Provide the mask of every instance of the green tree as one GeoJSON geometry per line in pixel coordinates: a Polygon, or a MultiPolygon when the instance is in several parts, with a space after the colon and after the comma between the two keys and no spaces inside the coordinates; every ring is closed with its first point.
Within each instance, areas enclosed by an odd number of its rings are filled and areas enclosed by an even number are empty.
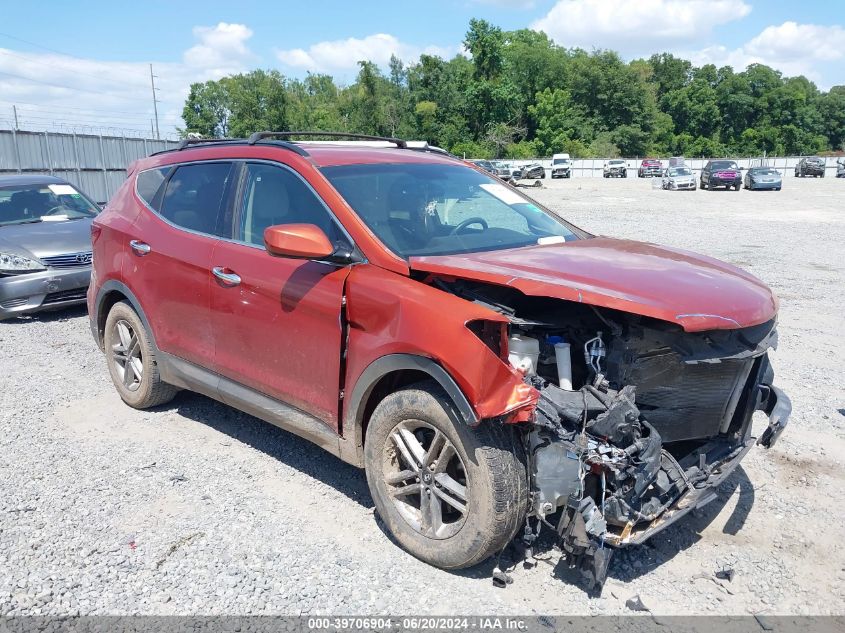
{"type": "Polygon", "coordinates": [[[464,45],[472,54],[476,79],[492,80],[497,77],[502,69],[504,36],[500,28],[493,26],[484,20],[472,19],[469,25],[469,29],[464,40],[464,45]]]}
{"type": "Polygon", "coordinates": [[[182,117],[186,127],[182,131],[184,137],[187,133],[199,134],[206,138],[222,138],[229,135],[229,120],[231,116],[231,103],[229,94],[224,85],[218,81],[209,81],[202,83],[191,83],[189,94],[183,109],[182,117]]]}

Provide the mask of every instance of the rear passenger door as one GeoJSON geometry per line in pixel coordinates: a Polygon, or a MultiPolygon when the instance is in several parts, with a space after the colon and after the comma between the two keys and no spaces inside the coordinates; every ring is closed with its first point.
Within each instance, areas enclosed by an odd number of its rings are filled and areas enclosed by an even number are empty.
{"type": "Polygon", "coordinates": [[[233,162],[193,162],[139,173],[136,190],[148,208],[137,217],[132,228],[130,267],[124,272],[127,283],[139,299],[152,327],[157,345],[161,350],[206,368],[213,367],[214,346],[209,313],[211,278],[211,255],[221,236],[229,236],[231,231],[231,185],[235,170],[233,162]]]}
{"type": "Polygon", "coordinates": [[[214,250],[212,265],[225,276],[212,283],[211,292],[212,323],[215,337],[217,371],[223,376],[272,398],[287,403],[320,419],[336,430],[338,418],[342,337],[341,311],[345,280],[350,269],[336,264],[273,256],[264,249],[263,230],[271,225],[307,223],[319,226],[333,243],[343,242],[351,246],[351,241],[318,195],[303,177],[290,167],[278,163],[246,162],[244,167],[235,208],[234,240],[220,242],[214,250]]]}

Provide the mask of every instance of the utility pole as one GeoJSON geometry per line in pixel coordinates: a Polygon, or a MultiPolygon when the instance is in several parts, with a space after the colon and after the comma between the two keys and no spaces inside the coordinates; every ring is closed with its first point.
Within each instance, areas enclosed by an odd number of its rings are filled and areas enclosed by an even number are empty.
{"type": "Polygon", "coordinates": [[[158,101],[156,97],[156,89],[154,80],[155,76],[153,73],[153,67],[150,63],[150,72],[152,92],[154,110],[155,122],[155,128],[156,140],[160,139],[159,126],[158,116],[157,109],[157,105],[158,101]]]}
{"type": "Polygon", "coordinates": [[[18,118],[17,114],[16,105],[13,105],[13,109],[15,126],[15,130],[19,129],[18,118]]]}

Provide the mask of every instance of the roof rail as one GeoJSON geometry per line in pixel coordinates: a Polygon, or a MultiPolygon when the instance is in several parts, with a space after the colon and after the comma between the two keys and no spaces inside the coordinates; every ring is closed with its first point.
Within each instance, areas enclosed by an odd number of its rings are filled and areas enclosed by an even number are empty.
{"type": "MultiPolygon", "coordinates": [[[[247,143],[247,139],[239,138],[209,139],[200,139],[192,138],[183,140],[174,148],[170,148],[153,153],[151,156],[180,151],[192,146],[197,146],[217,144],[230,144],[234,145],[247,143]]],[[[302,148],[293,143],[280,141],[273,144],[282,147],[304,157],[310,157],[309,153],[302,148]]]]}
{"type": "Polygon", "coordinates": [[[352,133],[338,132],[312,131],[280,131],[278,132],[268,131],[254,133],[247,139],[247,143],[252,145],[265,138],[303,136],[317,137],[340,138],[388,142],[394,144],[399,148],[403,149],[407,148],[407,144],[405,140],[397,138],[352,133]]]}
{"type": "Polygon", "coordinates": [[[228,138],[218,139],[187,138],[182,140],[176,148],[176,151],[180,151],[192,145],[199,144],[207,144],[231,142],[235,142],[242,139],[230,139],[228,138]]]}

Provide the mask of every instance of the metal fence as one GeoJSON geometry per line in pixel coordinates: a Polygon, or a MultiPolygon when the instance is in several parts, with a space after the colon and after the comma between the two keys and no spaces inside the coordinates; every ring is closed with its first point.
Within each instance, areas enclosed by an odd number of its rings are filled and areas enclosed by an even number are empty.
{"type": "MultiPolygon", "coordinates": [[[[801,156],[775,157],[734,159],[738,166],[745,169],[762,164],[780,171],[783,176],[792,176],[796,165],[801,160],[801,156]]],[[[584,178],[595,177],[602,177],[604,164],[610,159],[604,157],[594,159],[571,159],[571,171],[572,177],[584,178]]],[[[549,172],[552,165],[551,159],[535,159],[533,160],[504,160],[509,164],[521,166],[539,163],[549,172]]],[[[830,156],[821,158],[825,161],[826,176],[831,177],[836,175],[837,167],[837,161],[845,161],[843,157],[830,156]]],[[[710,159],[706,158],[685,159],[685,165],[695,172],[700,171],[710,159]]],[[[630,177],[635,177],[643,157],[625,159],[626,167],[630,177]]],[[[669,166],[669,157],[659,158],[664,169],[669,166]]],[[[726,160],[722,157],[716,157],[711,160],[726,160]]]]}
{"type": "Polygon", "coordinates": [[[123,182],[126,176],[126,169],[130,163],[149,154],[177,146],[177,141],[145,139],[117,136],[90,135],[67,133],[0,130],[0,175],[26,174],[39,175],[53,175],[64,179],[73,184],[99,203],[106,203],[123,182]]]}

